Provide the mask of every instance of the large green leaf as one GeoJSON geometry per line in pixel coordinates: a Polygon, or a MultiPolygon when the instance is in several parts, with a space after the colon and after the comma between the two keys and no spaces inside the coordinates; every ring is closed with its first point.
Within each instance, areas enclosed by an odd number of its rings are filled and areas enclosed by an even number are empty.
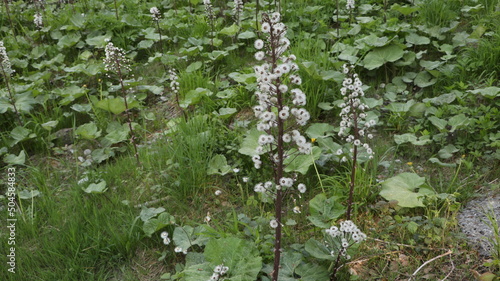
{"type": "Polygon", "coordinates": [[[329,249],[322,243],[312,238],[305,243],[305,250],[314,257],[321,260],[334,260],[337,258],[333,256],[330,253],[329,249]]]}
{"type": "Polygon", "coordinates": [[[321,148],[314,146],[312,149],[312,154],[308,155],[299,155],[295,157],[291,157],[286,159],[284,162],[285,166],[286,164],[285,172],[298,172],[305,175],[307,172],[310,166],[313,165],[314,161],[318,160],[320,158],[321,154],[321,148]]]}
{"type": "Polygon", "coordinates": [[[203,88],[197,88],[197,89],[189,91],[185,96],[183,100],[181,101],[180,102],[180,107],[185,108],[186,108],[191,105],[193,105],[199,103],[201,99],[205,96],[210,96],[213,94],[210,90],[203,88]]]}
{"type": "Polygon", "coordinates": [[[450,132],[454,132],[456,130],[468,125],[470,121],[470,119],[463,114],[459,114],[454,116],[449,119],[448,123],[451,127],[450,132]]]}
{"type": "Polygon", "coordinates": [[[480,94],[485,97],[490,98],[494,98],[500,96],[500,88],[498,87],[488,87],[484,88],[475,90],[473,90],[468,91],[474,94],[480,94]]]}
{"type": "Polygon", "coordinates": [[[210,262],[215,266],[221,264],[229,267],[226,280],[239,281],[253,281],[257,280],[257,276],[262,267],[262,259],[257,248],[253,242],[234,237],[226,237],[228,238],[214,239],[210,240],[206,245],[204,255],[206,260],[210,262]]]}
{"type": "Polygon", "coordinates": [[[398,135],[394,135],[394,139],[396,143],[398,145],[410,142],[411,144],[419,146],[428,144],[432,142],[432,141],[428,135],[423,136],[419,137],[415,136],[415,134],[411,133],[404,133],[406,134],[398,135]]]}
{"type": "Polygon", "coordinates": [[[227,174],[231,171],[231,167],[227,163],[226,157],[224,155],[218,154],[217,154],[209,161],[207,170],[207,174],[210,175],[216,174],[223,175],[227,174]]]}
{"type": "Polygon", "coordinates": [[[394,62],[402,58],[404,54],[404,49],[398,45],[392,44],[383,47],[377,48],[371,51],[367,54],[363,60],[364,67],[369,70],[375,69],[383,65],[388,62],[394,62]]]}
{"type": "Polygon", "coordinates": [[[168,225],[172,225],[175,224],[175,218],[166,212],[162,212],[157,218],[153,218],[149,219],[144,223],[143,228],[144,233],[149,237],[150,237],[157,231],[158,231],[168,225]]]}
{"type": "Polygon", "coordinates": [[[100,194],[105,192],[107,189],[106,185],[106,181],[102,180],[102,181],[96,184],[94,183],[89,184],[89,185],[87,188],[83,189],[86,193],[100,194]]]}
{"type": "Polygon", "coordinates": [[[417,35],[419,34],[413,33],[409,33],[405,38],[407,42],[413,45],[426,45],[430,43],[430,39],[428,37],[417,35]]]}
{"type": "Polygon", "coordinates": [[[238,25],[234,24],[228,27],[223,28],[219,33],[222,34],[229,36],[233,36],[237,34],[237,33],[240,29],[240,27],[238,25]]]}
{"type": "Polygon", "coordinates": [[[259,131],[255,128],[251,128],[253,129],[248,130],[242,142],[238,151],[240,153],[245,155],[252,156],[256,155],[256,149],[259,145],[258,140],[262,132],[259,131]]]}
{"type": "Polygon", "coordinates": [[[439,118],[435,116],[432,116],[428,118],[429,121],[440,130],[445,130],[448,123],[447,121],[439,118]]]}
{"type": "Polygon", "coordinates": [[[339,217],[344,214],[345,210],[344,206],[338,202],[339,197],[334,196],[329,198],[328,199],[324,193],[320,193],[310,200],[309,205],[310,214],[307,218],[315,225],[322,228],[328,228],[331,226],[331,222],[339,217]]]}
{"type": "Polygon", "coordinates": [[[5,155],[4,160],[3,158],[4,163],[8,164],[17,165],[23,165],[25,162],[26,156],[24,150],[22,150],[17,156],[13,154],[9,154],[5,155]]]}
{"type": "Polygon", "coordinates": [[[91,123],[87,123],[80,126],[75,130],[75,134],[79,136],[84,139],[88,139],[90,140],[98,138],[101,134],[101,130],[98,129],[96,124],[93,122],[89,122],[91,123]]]}
{"type": "MultiPolygon", "coordinates": [[[[101,100],[96,103],[96,107],[105,110],[109,111],[115,114],[119,114],[123,112],[127,109],[123,98],[119,97],[120,98],[106,98],[101,100]]],[[[136,100],[129,100],[127,99],[128,110],[139,106],[139,102],[136,100]]]]}
{"type": "Polygon", "coordinates": [[[403,173],[388,179],[382,183],[382,187],[380,194],[383,198],[389,201],[393,200],[397,201],[399,206],[411,208],[418,207],[424,207],[423,200],[423,196],[428,195],[435,194],[435,192],[428,188],[425,184],[425,178],[421,177],[414,173],[403,173]]]}

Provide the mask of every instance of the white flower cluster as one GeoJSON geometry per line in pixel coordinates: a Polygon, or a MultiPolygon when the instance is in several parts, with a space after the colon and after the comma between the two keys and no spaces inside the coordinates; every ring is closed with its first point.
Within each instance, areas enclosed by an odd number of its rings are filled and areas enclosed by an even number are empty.
{"type": "Polygon", "coordinates": [[[214,281],[221,280],[222,275],[225,275],[229,269],[229,267],[225,266],[222,263],[221,265],[217,265],[214,269],[214,271],[212,275],[208,281],[214,281]]]}
{"type": "MultiPolygon", "coordinates": [[[[367,133],[368,129],[376,125],[375,120],[366,120],[365,110],[369,107],[360,100],[364,96],[364,92],[362,88],[363,84],[356,73],[351,73],[353,66],[349,67],[345,64],[343,67],[343,71],[346,77],[343,81],[342,86],[343,86],[340,90],[344,101],[338,106],[342,109],[340,115],[342,119],[340,123],[340,129],[338,135],[345,138],[346,142],[351,143],[358,147],[363,147],[370,158],[373,158],[373,152],[368,143],[364,143],[361,139],[372,139],[374,135],[367,133]]],[[[340,148],[337,152],[338,156],[344,153],[343,152],[340,148]]],[[[341,160],[346,161],[345,157],[341,160]]]]}
{"type": "Polygon", "coordinates": [[[10,76],[11,74],[15,72],[11,67],[11,63],[6,51],[3,41],[0,41],[0,63],[1,69],[5,74],[6,76],[10,76]]]}
{"type": "Polygon", "coordinates": [[[203,5],[204,3],[206,15],[209,20],[213,20],[215,17],[213,12],[213,8],[210,0],[203,0],[203,5]]]}
{"type": "Polygon", "coordinates": [[[240,17],[240,16],[243,10],[244,5],[242,0],[234,0],[234,2],[233,15],[235,19],[238,23],[239,25],[240,17]]]}
{"type": "Polygon", "coordinates": [[[174,252],[178,253],[182,253],[181,252],[186,255],[187,253],[187,249],[185,250],[180,247],[176,247],[175,249],[174,247],[174,252]]]}
{"type": "Polygon", "coordinates": [[[168,232],[165,231],[161,233],[161,238],[163,239],[163,243],[166,245],[169,245],[171,241],[168,235],[168,232]]]}
{"type": "Polygon", "coordinates": [[[152,17],[153,21],[159,21],[161,18],[161,14],[158,8],[157,7],[154,7],[150,8],[150,13],[152,17]]]}
{"type": "Polygon", "coordinates": [[[355,7],[355,0],[347,0],[346,8],[347,10],[354,9],[355,7]]]}
{"type": "MultiPolygon", "coordinates": [[[[340,247],[339,254],[347,259],[350,259],[350,257],[347,253],[347,249],[354,243],[359,243],[363,241],[367,238],[366,234],[360,231],[356,225],[350,220],[340,222],[340,228],[335,226],[330,227],[330,228],[325,230],[326,234],[328,234],[331,238],[336,239],[340,239],[340,247]]],[[[329,253],[333,256],[337,253],[333,250],[329,253]]]]}
{"type": "Polygon", "coordinates": [[[43,20],[42,16],[38,11],[34,16],[34,23],[37,28],[40,29],[43,27],[43,20]]]}
{"type": "MultiPolygon", "coordinates": [[[[253,109],[255,116],[259,119],[256,129],[264,133],[258,139],[258,145],[256,149],[256,154],[252,158],[255,168],[259,169],[262,163],[260,155],[265,151],[264,147],[269,147],[270,159],[276,164],[290,156],[285,152],[280,159],[279,153],[271,154],[279,144],[283,145],[292,142],[297,145],[299,153],[310,154],[312,150],[312,146],[298,130],[285,131],[285,128],[292,128],[296,125],[302,126],[306,125],[311,116],[305,108],[297,107],[306,105],[306,96],[299,88],[291,88],[301,84],[303,80],[296,74],[292,74],[298,70],[298,66],[295,62],[296,58],[293,54],[289,55],[284,55],[291,43],[286,37],[286,27],[281,21],[281,14],[277,12],[270,15],[262,14],[262,32],[268,35],[265,43],[261,38],[255,41],[254,46],[257,50],[255,58],[260,61],[264,60],[263,64],[254,67],[259,89],[255,93],[258,103],[253,109]],[[282,131],[276,134],[281,125],[282,131]],[[285,127],[287,120],[289,124],[285,127]]],[[[278,182],[274,183],[270,181],[263,183],[258,183],[254,188],[255,192],[274,194],[274,191],[293,187],[295,180],[291,178],[281,177],[278,182]]],[[[305,184],[299,184],[296,189],[303,194],[306,190],[305,184]]]]}
{"type": "Polygon", "coordinates": [[[131,70],[129,64],[129,60],[125,56],[124,51],[120,48],[114,46],[112,42],[108,42],[105,48],[105,57],[103,61],[105,65],[105,70],[109,72],[122,73],[122,74],[126,71],[130,72],[131,70]]]}
{"type": "Polygon", "coordinates": [[[179,85],[180,85],[178,81],[177,81],[179,77],[178,76],[175,69],[170,69],[169,72],[169,77],[171,82],[170,83],[170,88],[173,94],[176,95],[179,93],[179,85]]]}
{"type": "MultiPolygon", "coordinates": [[[[267,62],[259,66],[254,67],[259,89],[255,92],[259,105],[253,107],[255,115],[259,120],[257,127],[258,131],[268,132],[278,124],[277,119],[281,119],[283,122],[289,119],[290,115],[294,116],[297,124],[302,126],[305,125],[310,118],[309,112],[303,108],[291,108],[284,104],[285,96],[291,97],[294,106],[304,106],[306,103],[306,95],[299,89],[290,89],[284,82],[287,78],[291,85],[301,85],[301,79],[297,74],[289,74],[298,70],[298,65],[294,62],[297,58],[293,55],[285,56],[282,54],[288,49],[290,42],[286,37],[286,26],[280,21],[281,15],[276,12],[270,16],[263,14],[262,32],[269,34],[267,51],[262,50],[265,44],[263,40],[259,39],[256,40],[254,46],[258,50],[254,57],[258,60],[263,60],[267,57],[276,60],[272,63],[267,62]],[[277,115],[272,109],[277,109],[277,115]]],[[[310,153],[311,145],[305,141],[298,131],[293,131],[293,138],[302,153],[310,153]]],[[[275,140],[267,137],[267,135],[262,135],[259,139],[259,146],[257,149],[257,154],[261,154],[263,150],[262,145],[274,145],[275,140]]],[[[260,159],[258,155],[254,159],[255,167],[260,167],[260,159]]],[[[288,134],[283,137],[285,142],[289,142],[293,139],[288,134]]]]}
{"type": "Polygon", "coordinates": [[[80,161],[80,165],[84,167],[87,167],[91,165],[93,161],[91,153],[93,152],[89,149],[85,149],[83,153],[84,153],[84,158],[83,156],[79,156],[77,159],[80,161]]]}

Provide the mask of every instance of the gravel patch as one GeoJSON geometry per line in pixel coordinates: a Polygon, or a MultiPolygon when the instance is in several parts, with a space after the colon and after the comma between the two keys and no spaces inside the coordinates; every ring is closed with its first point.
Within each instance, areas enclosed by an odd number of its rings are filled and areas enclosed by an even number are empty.
{"type": "Polygon", "coordinates": [[[497,224],[500,217],[500,194],[490,194],[490,195],[472,200],[458,213],[458,223],[464,233],[472,246],[474,246],[478,251],[480,255],[487,257],[491,257],[491,250],[493,245],[490,243],[489,238],[493,238],[493,230],[490,222],[486,215],[492,211],[493,211],[497,219],[497,224]]]}

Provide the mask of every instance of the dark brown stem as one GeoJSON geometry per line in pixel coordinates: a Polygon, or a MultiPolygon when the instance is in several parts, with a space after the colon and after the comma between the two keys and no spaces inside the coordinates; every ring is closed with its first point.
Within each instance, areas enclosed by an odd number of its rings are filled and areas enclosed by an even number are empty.
{"type": "Polygon", "coordinates": [[[117,0],[114,0],[115,10],[116,19],[119,20],[118,9],[117,0]]]}
{"type": "Polygon", "coordinates": [[[159,22],[157,19],[156,22],[158,30],[159,35],[160,49],[163,55],[164,52],[163,48],[162,37],[160,27],[159,22]]]}
{"type": "MultiPolygon", "coordinates": [[[[274,260],[272,276],[272,281],[278,281],[279,271],[280,267],[281,251],[282,227],[282,218],[283,192],[281,188],[276,191],[275,208],[275,218],[278,223],[275,234],[274,260]]],[[[284,170],[284,143],[283,139],[284,131],[284,120],[280,118],[277,118],[277,125],[278,129],[277,142],[278,162],[275,168],[274,178],[276,186],[280,185],[280,180],[283,176],[284,170]]],[[[279,47],[279,39],[274,37],[279,36],[274,34],[273,26],[271,23],[270,37],[271,51],[272,73],[277,66],[278,57],[277,54],[277,50],[279,47]]],[[[277,86],[276,88],[278,111],[281,111],[283,107],[283,95],[277,86]]],[[[279,77],[276,81],[278,86],[281,82],[279,77]]],[[[267,15],[265,19],[268,19],[267,15]]]]}
{"type": "Polygon", "coordinates": [[[337,16],[336,14],[337,18],[337,37],[340,37],[339,31],[340,29],[339,14],[339,0],[337,0],[337,16]]]}
{"type": "Polygon", "coordinates": [[[4,0],[4,4],[6,8],[7,17],[10,23],[14,38],[15,38],[15,39],[17,43],[17,40],[15,32],[15,28],[11,17],[10,16],[10,12],[9,7],[8,0],[4,0]]]}
{"type": "Polygon", "coordinates": [[[135,136],[132,125],[132,119],[129,110],[126,93],[123,81],[123,78],[120,65],[120,61],[118,58],[116,61],[117,69],[118,73],[124,101],[128,124],[131,135],[131,142],[134,147],[135,155],[136,160],[138,165],[140,166],[141,164],[139,157],[137,146],[135,140],[135,136]]]}
{"type": "MultiPolygon", "coordinates": [[[[354,145],[353,154],[353,159],[351,173],[348,202],[347,206],[346,219],[349,220],[351,219],[351,215],[353,200],[353,194],[355,186],[356,167],[357,165],[357,147],[358,146],[354,145]]],[[[359,139],[359,131],[358,126],[357,113],[353,105],[353,101],[352,100],[350,101],[351,105],[351,109],[353,113],[353,117],[354,127],[353,126],[354,132],[354,139],[357,140],[359,139]]]]}

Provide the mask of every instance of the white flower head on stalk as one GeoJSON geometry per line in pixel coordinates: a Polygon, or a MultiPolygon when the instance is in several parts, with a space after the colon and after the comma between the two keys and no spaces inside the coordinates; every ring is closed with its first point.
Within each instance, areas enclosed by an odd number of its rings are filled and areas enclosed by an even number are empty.
{"type": "Polygon", "coordinates": [[[240,16],[243,10],[244,5],[242,0],[234,0],[234,2],[233,15],[239,26],[240,22],[240,16]]]}
{"type": "Polygon", "coordinates": [[[347,10],[350,10],[355,8],[355,0],[347,0],[346,7],[347,10]]]}
{"type": "Polygon", "coordinates": [[[109,72],[113,72],[119,74],[119,73],[123,74],[131,71],[130,64],[129,60],[125,56],[124,51],[120,48],[114,46],[112,42],[108,42],[105,48],[105,57],[103,61],[105,65],[105,70],[109,72]]]}
{"type": "Polygon", "coordinates": [[[177,81],[179,78],[177,74],[175,69],[170,69],[169,72],[170,84],[170,88],[173,94],[176,95],[179,93],[179,87],[180,83],[177,81]]]}
{"type": "Polygon", "coordinates": [[[210,0],[203,0],[203,5],[204,3],[206,15],[209,20],[213,20],[215,17],[213,12],[213,8],[210,0]]]}
{"type": "MultiPolygon", "coordinates": [[[[352,144],[360,149],[364,149],[371,159],[373,156],[373,151],[365,140],[374,137],[368,133],[369,129],[376,124],[375,120],[367,120],[365,111],[369,107],[361,101],[364,96],[364,92],[362,88],[363,84],[356,73],[353,72],[354,67],[345,65],[343,67],[343,72],[347,77],[343,80],[342,87],[340,90],[343,97],[343,102],[338,106],[342,109],[340,115],[342,119],[340,123],[340,129],[338,135],[345,138],[345,141],[352,144]]],[[[343,151],[339,149],[336,154],[341,155],[343,151]]]]}
{"type": "Polygon", "coordinates": [[[37,28],[37,29],[41,29],[43,26],[43,19],[42,15],[38,12],[34,15],[34,23],[37,28]]]}
{"type": "Polygon", "coordinates": [[[366,239],[367,235],[362,232],[351,220],[341,221],[340,226],[341,227],[333,226],[325,230],[327,246],[333,247],[335,245],[340,245],[340,249],[335,249],[331,251],[331,255],[334,256],[338,253],[338,254],[346,259],[350,259],[350,257],[347,253],[347,249],[353,245],[353,244],[360,243],[366,239]],[[339,243],[332,243],[332,240],[337,240],[339,243]]]}
{"type": "Polygon", "coordinates": [[[150,13],[152,17],[153,21],[159,21],[161,18],[161,14],[158,8],[157,7],[154,7],[150,8],[150,13]]]}
{"type": "Polygon", "coordinates": [[[0,41],[0,61],[1,67],[6,76],[9,76],[11,75],[16,71],[12,69],[10,60],[7,54],[6,49],[4,46],[4,45],[3,41],[0,41]]]}
{"type": "MultiPolygon", "coordinates": [[[[265,40],[257,39],[254,44],[257,51],[254,57],[263,63],[254,67],[255,74],[258,82],[258,88],[255,94],[258,104],[253,107],[254,113],[258,119],[257,130],[262,132],[258,139],[258,146],[252,159],[255,167],[259,169],[262,165],[261,155],[266,151],[274,167],[283,166],[284,160],[291,156],[286,153],[293,147],[297,148],[297,154],[311,154],[312,146],[296,128],[307,124],[311,116],[307,110],[302,107],[306,105],[306,95],[298,88],[294,88],[301,84],[301,80],[297,72],[299,66],[295,63],[296,57],[292,54],[287,54],[290,42],[286,37],[286,27],[281,21],[281,16],[278,12],[270,15],[263,13],[261,29],[266,35],[265,40]],[[282,148],[282,155],[278,152],[282,148]]],[[[261,193],[274,194],[276,190],[288,191],[295,186],[295,180],[288,177],[282,176],[273,182],[259,183],[255,186],[254,190],[261,193]]],[[[295,189],[302,193],[306,190],[304,184],[299,184],[295,189]]]]}

